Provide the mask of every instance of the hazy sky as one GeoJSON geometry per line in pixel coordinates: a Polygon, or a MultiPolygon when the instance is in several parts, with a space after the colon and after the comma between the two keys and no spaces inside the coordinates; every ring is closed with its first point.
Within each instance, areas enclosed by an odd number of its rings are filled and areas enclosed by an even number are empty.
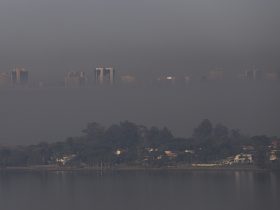
{"type": "Polygon", "coordinates": [[[179,0],[84,0],[0,0],[0,25],[1,29],[0,44],[0,69],[4,71],[11,68],[15,64],[23,66],[31,71],[33,78],[61,78],[67,71],[80,70],[89,71],[99,64],[116,66],[122,73],[132,72],[141,76],[141,72],[148,73],[170,72],[181,73],[206,71],[218,65],[227,69],[241,69],[245,66],[255,65],[260,68],[275,70],[280,69],[279,55],[280,51],[280,0],[272,0],[179,0]]]}
{"type": "Polygon", "coordinates": [[[153,87],[141,88],[122,87],[106,88],[76,88],[40,89],[20,89],[0,90],[1,101],[0,106],[0,144],[22,144],[46,141],[56,141],[63,140],[67,137],[80,135],[88,122],[97,122],[107,126],[122,121],[127,120],[147,126],[169,127],[176,136],[190,137],[194,128],[204,119],[208,118],[214,123],[222,123],[231,128],[241,129],[242,133],[252,135],[263,134],[280,136],[279,126],[280,122],[280,100],[279,95],[280,83],[261,83],[224,84],[208,83],[197,83],[184,88],[157,88],[153,87]]]}
{"type": "MultiPolygon", "coordinates": [[[[111,65],[116,68],[118,74],[131,73],[143,78],[151,73],[153,76],[165,73],[184,74],[201,74],[219,66],[233,75],[253,65],[259,69],[271,71],[280,71],[280,0],[137,0],[0,0],[0,71],[7,71],[18,65],[26,68],[30,72],[31,80],[61,81],[67,71],[79,71],[92,72],[97,65],[111,65]]],[[[279,135],[280,113],[279,84],[258,83],[245,85],[233,84],[213,86],[206,84],[199,84],[183,89],[135,89],[97,90],[93,89],[69,90],[60,89],[40,90],[0,90],[0,144],[21,144],[33,142],[63,140],[66,136],[79,135],[87,122],[96,121],[107,125],[124,120],[130,120],[140,124],[170,127],[176,135],[190,136],[194,127],[204,118],[223,123],[233,128],[240,128],[244,133],[257,134],[279,135]]]]}

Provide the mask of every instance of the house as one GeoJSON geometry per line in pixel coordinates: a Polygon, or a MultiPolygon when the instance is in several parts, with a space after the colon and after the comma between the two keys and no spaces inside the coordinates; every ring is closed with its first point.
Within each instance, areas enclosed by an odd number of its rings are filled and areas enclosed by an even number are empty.
{"type": "Polygon", "coordinates": [[[234,162],[234,158],[236,157],[228,157],[225,159],[223,159],[217,162],[220,164],[223,165],[232,165],[234,162]]]}
{"type": "Polygon", "coordinates": [[[167,151],[164,151],[164,154],[171,159],[178,157],[176,156],[178,155],[174,152],[169,150],[165,150],[167,151]]]}
{"type": "Polygon", "coordinates": [[[269,157],[270,161],[275,161],[279,160],[280,150],[271,150],[270,155],[270,159],[269,157]]]}
{"type": "Polygon", "coordinates": [[[253,156],[252,154],[248,154],[243,153],[236,155],[234,158],[234,163],[239,164],[252,164],[253,162],[253,156]]]}
{"type": "Polygon", "coordinates": [[[61,158],[57,158],[56,161],[58,164],[65,165],[74,159],[77,155],[76,154],[72,154],[70,155],[66,155],[61,158]]]}
{"type": "Polygon", "coordinates": [[[144,149],[150,153],[159,151],[158,150],[158,148],[151,148],[149,147],[144,149]]]}

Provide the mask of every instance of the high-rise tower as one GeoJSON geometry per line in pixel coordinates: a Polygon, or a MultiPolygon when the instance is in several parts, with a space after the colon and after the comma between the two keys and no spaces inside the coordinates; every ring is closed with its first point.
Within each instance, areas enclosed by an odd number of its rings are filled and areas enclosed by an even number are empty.
{"type": "Polygon", "coordinates": [[[15,68],[11,73],[11,80],[12,84],[24,85],[28,84],[29,76],[29,72],[26,70],[22,68],[15,68]]]}
{"type": "Polygon", "coordinates": [[[65,87],[82,87],[86,85],[86,77],[84,72],[68,72],[66,77],[65,78],[65,87]]]}
{"type": "Polygon", "coordinates": [[[110,85],[114,84],[115,80],[115,70],[111,67],[107,68],[99,67],[95,69],[95,82],[98,84],[110,84],[110,85]]]}

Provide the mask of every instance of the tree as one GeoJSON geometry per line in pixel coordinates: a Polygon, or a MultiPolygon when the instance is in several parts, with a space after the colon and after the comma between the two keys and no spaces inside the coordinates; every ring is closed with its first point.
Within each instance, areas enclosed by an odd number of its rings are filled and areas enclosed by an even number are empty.
{"type": "Polygon", "coordinates": [[[217,124],[214,129],[213,133],[215,138],[223,140],[227,139],[229,135],[229,132],[227,127],[221,124],[217,124]]]}
{"type": "Polygon", "coordinates": [[[86,135],[87,140],[94,141],[98,141],[102,140],[103,137],[105,132],[105,128],[99,124],[94,122],[90,123],[88,123],[86,129],[83,130],[83,131],[86,135]]]}
{"type": "Polygon", "coordinates": [[[213,127],[211,122],[207,119],[206,119],[202,121],[197,128],[194,129],[193,137],[198,138],[196,139],[204,140],[211,137],[213,131],[213,127]]]}
{"type": "Polygon", "coordinates": [[[0,167],[6,167],[8,163],[8,159],[10,155],[11,152],[10,149],[5,148],[1,148],[0,151],[0,167]]]}
{"type": "Polygon", "coordinates": [[[171,132],[168,128],[164,127],[163,129],[160,129],[156,127],[151,127],[147,132],[147,145],[145,145],[149,147],[156,148],[163,147],[165,144],[165,146],[174,138],[171,132]]]}
{"type": "Polygon", "coordinates": [[[262,168],[266,167],[267,162],[268,158],[268,146],[270,143],[270,139],[267,137],[263,135],[261,136],[255,136],[251,138],[252,141],[256,151],[255,158],[255,164],[260,167],[262,168]]]}

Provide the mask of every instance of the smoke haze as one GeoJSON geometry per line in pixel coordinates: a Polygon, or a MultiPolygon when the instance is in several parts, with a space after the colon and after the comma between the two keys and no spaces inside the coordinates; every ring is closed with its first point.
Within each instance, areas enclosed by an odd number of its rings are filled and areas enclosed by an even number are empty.
{"type": "Polygon", "coordinates": [[[128,0],[1,0],[0,5],[0,25],[1,29],[0,44],[0,72],[10,71],[16,64],[28,70],[32,81],[54,82],[59,83],[68,71],[84,71],[92,78],[94,68],[100,65],[116,67],[117,74],[132,74],[146,82],[163,74],[192,75],[198,82],[187,87],[179,88],[134,87],[67,89],[60,88],[30,89],[0,89],[0,129],[0,144],[23,144],[44,141],[58,141],[72,135],[78,135],[88,122],[95,121],[107,125],[124,120],[129,120],[143,125],[169,126],[176,136],[190,136],[193,128],[204,118],[208,118],[215,123],[220,122],[232,128],[240,128],[244,133],[257,134],[279,135],[280,111],[279,83],[269,83],[239,84],[234,82],[218,84],[200,83],[199,78],[207,72],[218,67],[223,69],[225,73],[234,77],[248,68],[256,68],[265,71],[280,72],[280,12],[280,1],[242,0],[229,1],[221,0],[144,0],[140,1],[128,0]]]}
{"type": "Polygon", "coordinates": [[[280,24],[280,16],[279,12],[280,2],[276,0],[263,1],[257,0],[238,0],[234,1],[214,0],[176,0],[172,1],[162,0],[137,1],[133,0],[82,0],[78,1],[70,0],[2,0],[0,4],[1,46],[1,66],[2,71],[10,70],[14,65],[20,65],[31,71],[33,79],[46,80],[50,79],[59,80],[68,71],[78,70],[91,71],[96,65],[112,65],[124,72],[131,72],[144,77],[151,73],[172,72],[177,73],[194,72],[198,73],[206,71],[217,66],[233,71],[239,70],[247,66],[254,66],[268,70],[279,70],[280,24]]]}

